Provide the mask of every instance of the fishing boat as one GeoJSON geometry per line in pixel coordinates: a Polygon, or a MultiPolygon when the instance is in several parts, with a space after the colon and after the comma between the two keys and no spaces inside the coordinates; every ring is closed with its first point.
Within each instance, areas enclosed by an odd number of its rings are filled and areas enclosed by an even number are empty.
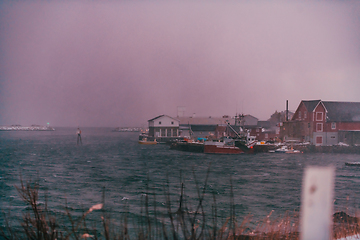
{"type": "Polygon", "coordinates": [[[232,145],[228,145],[223,142],[218,141],[208,141],[204,143],[204,153],[219,154],[240,154],[245,152],[238,147],[232,145]]]}
{"type": "Polygon", "coordinates": [[[155,138],[153,141],[148,141],[147,138],[143,138],[137,142],[140,144],[151,145],[157,144],[158,143],[155,138]]]}
{"type": "Polygon", "coordinates": [[[204,151],[204,144],[203,142],[189,141],[178,141],[171,144],[170,149],[175,150],[191,152],[203,153],[204,151]]]}

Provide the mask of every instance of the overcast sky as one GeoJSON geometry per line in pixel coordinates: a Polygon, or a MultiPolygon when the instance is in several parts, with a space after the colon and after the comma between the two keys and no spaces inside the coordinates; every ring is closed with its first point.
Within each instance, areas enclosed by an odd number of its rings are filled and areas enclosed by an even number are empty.
{"type": "Polygon", "coordinates": [[[264,1],[243,1],[196,1],[67,1],[59,3],[50,1],[22,2],[0,2],[0,125],[19,124],[24,125],[37,124],[44,125],[48,122],[53,126],[146,126],[147,120],[162,114],[176,117],[178,105],[186,108],[185,115],[210,116],[234,115],[238,113],[250,114],[262,120],[268,119],[273,112],[284,110],[288,99],[290,110],[295,110],[302,99],[320,99],[330,101],[360,101],[360,1],[316,1],[312,2],[264,1]]]}

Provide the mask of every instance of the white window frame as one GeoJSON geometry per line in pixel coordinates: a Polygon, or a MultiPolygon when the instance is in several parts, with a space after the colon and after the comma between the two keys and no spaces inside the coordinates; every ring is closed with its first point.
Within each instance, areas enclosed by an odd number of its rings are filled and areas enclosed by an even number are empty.
{"type": "Polygon", "coordinates": [[[301,115],[302,115],[300,110],[298,113],[298,118],[301,119],[301,115]]]}
{"type": "Polygon", "coordinates": [[[323,112],[316,112],[316,121],[323,121],[323,112]],[[321,114],[321,118],[318,118],[318,115],[321,114]]]}
{"type": "Polygon", "coordinates": [[[331,125],[331,129],[334,130],[336,129],[336,122],[332,122],[331,125]]]}
{"type": "Polygon", "coordinates": [[[323,143],[323,137],[321,136],[316,136],[315,139],[315,144],[318,145],[322,145],[323,143]],[[321,139],[321,143],[318,143],[317,140],[318,138],[321,139]]]}
{"type": "Polygon", "coordinates": [[[323,123],[316,123],[316,132],[323,132],[323,123]],[[318,126],[321,126],[321,130],[318,130],[318,126]]]}
{"type": "Polygon", "coordinates": [[[307,117],[307,113],[308,112],[304,111],[304,119],[308,118],[307,117]]]}

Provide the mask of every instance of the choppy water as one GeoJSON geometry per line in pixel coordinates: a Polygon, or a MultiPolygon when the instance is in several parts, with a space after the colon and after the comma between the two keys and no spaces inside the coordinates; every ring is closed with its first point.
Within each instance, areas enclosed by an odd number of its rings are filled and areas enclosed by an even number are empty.
{"type": "MultiPolygon", "coordinates": [[[[58,128],[53,132],[0,132],[0,210],[7,212],[11,210],[13,216],[20,217],[24,210],[24,205],[18,196],[15,186],[20,184],[20,173],[25,180],[39,179],[41,189],[39,198],[44,201],[42,196],[47,193],[49,207],[60,211],[64,209],[65,201],[75,212],[101,202],[103,186],[105,187],[106,207],[114,213],[119,213],[126,201],[135,217],[140,211],[141,199],[146,190],[146,184],[148,177],[150,186],[155,188],[159,205],[164,204],[163,187],[168,178],[174,204],[179,195],[180,171],[185,183],[186,193],[190,201],[196,202],[197,194],[194,175],[202,188],[210,165],[210,173],[207,187],[209,191],[215,193],[219,212],[225,215],[228,210],[230,199],[230,178],[232,179],[236,216],[241,219],[250,213],[260,220],[273,210],[275,214],[281,215],[288,211],[299,210],[300,204],[302,176],[305,167],[309,165],[327,166],[332,165],[336,166],[335,195],[335,210],[344,210],[348,207],[350,212],[359,207],[360,185],[360,168],[344,166],[346,161],[360,161],[360,155],[344,154],[267,154],[245,155],[210,155],[169,150],[169,146],[160,144],[156,145],[138,145],[138,133],[112,132],[110,128],[82,128],[82,146],[76,146],[76,128],[58,128]]],[[[205,204],[212,205],[212,197],[209,193],[205,204]]]]}

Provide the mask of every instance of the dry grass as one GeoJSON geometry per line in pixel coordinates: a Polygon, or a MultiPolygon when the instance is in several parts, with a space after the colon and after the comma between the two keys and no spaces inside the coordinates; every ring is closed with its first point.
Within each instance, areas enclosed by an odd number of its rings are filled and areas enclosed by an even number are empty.
{"type": "MultiPolygon", "coordinates": [[[[204,185],[200,189],[194,173],[198,200],[195,206],[190,206],[186,197],[184,183],[181,178],[178,205],[175,211],[170,197],[169,182],[164,185],[166,213],[161,213],[156,206],[156,196],[153,190],[146,183],[146,192],[142,200],[141,219],[130,224],[128,215],[129,210],[127,205],[124,212],[118,220],[112,220],[106,210],[105,199],[105,189],[103,192],[102,203],[94,205],[77,217],[72,216],[66,202],[65,207],[66,222],[63,218],[59,219],[48,209],[46,198],[44,205],[39,204],[39,182],[25,182],[20,178],[20,186],[16,187],[22,200],[27,204],[28,210],[20,221],[21,229],[15,229],[7,219],[5,214],[5,225],[0,227],[0,237],[10,240],[25,239],[47,240],[64,239],[104,239],[108,240],[113,239],[125,240],[136,239],[142,240],[149,239],[191,239],[238,240],[245,239],[249,240],[278,239],[299,239],[299,215],[295,212],[289,212],[279,218],[271,219],[272,212],[264,219],[256,224],[254,229],[249,228],[252,218],[249,214],[240,223],[236,218],[232,188],[230,195],[230,215],[223,224],[218,222],[215,194],[212,194],[212,210],[210,214],[205,214],[204,205],[204,200],[206,196],[206,188],[209,174],[207,174],[204,185]],[[100,215],[99,222],[89,226],[87,217],[94,212],[100,215]],[[153,199],[149,198],[152,194],[153,199]]],[[[359,233],[359,225],[357,219],[344,217],[334,224],[334,239],[359,233]]]]}

